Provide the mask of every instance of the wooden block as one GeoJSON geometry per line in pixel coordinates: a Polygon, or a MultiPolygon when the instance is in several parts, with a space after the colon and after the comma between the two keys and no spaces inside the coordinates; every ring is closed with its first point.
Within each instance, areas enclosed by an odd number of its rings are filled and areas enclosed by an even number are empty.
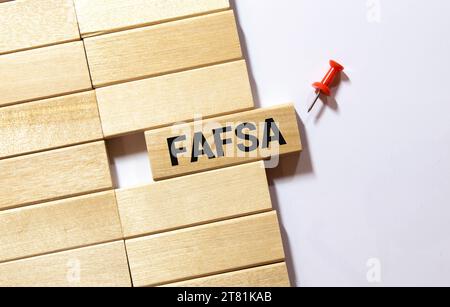
{"type": "Polygon", "coordinates": [[[20,0],[0,4],[0,54],[8,53],[56,44],[79,40],[80,36],[77,23],[74,6],[71,0],[20,0]]]}
{"type": "Polygon", "coordinates": [[[226,11],[218,13],[142,28],[85,39],[86,50],[94,87],[99,87],[164,74],[240,59],[242,55],[233,11],[226,11]]]}
{"type": "Polygon", "coordinates": [[[0,158],[4,158],[19,155],[25,154],[102,139],[103,136],[95,93],[92,91],[55,98],[0,108],[0,158]]]}
{"type": "Polygon", "coordinates": [[[92,88],[84,50],[82,41],[70,43],[4,55],[0,56],[0,70],[2,79],[0,83],[0,106],[2,106],[34,100],[43,99],[90,89],[92,88]]]}
{"type": "Polygon", "coordinates": [[[152,236],[135,239],[126,241],[129,263],[134,286],[154,286],[202,277],[241,269],[283,261],[284,255],[276,212],[272,212],[205,225],[152,236]]]}
{"type": "Polygon", "coordinates": [[[48,255],[0,264],[0,286],[5,287],[119,287],[130,287],[131,283],[125,249],[123,241],[89,247],[48,255]]]}
{"type": "Polygon", "coordinates": [[[290,287],[290,283],[286,265],[284,262],[271,265],[264,266],[228,273],[195,279],[177,283],[165,285],[165,287],[290,287]]]}
{"type": "Polygon", "coordinates": [[[85,196],[21,208],[0,212],[0,247],[0,262],[43,254],[116,240],[123,239],[114,191],[110,191],[85,196]]]}
{"type": "Polygon", "coordinates": [[[119,0],[75,0],[75,4],[81,33],[83,37],[98,35],[138,27],[146,26],[182,18],[228,9],[230,6],[228,0],[129,0],[125,1],[119,0]]]}
{"type": "Polygon", "coordinates": [[[105,190],[113,188],[109,169],[109,165],[104,141],[29,155],[0,161],[0,210],[8,209],[35,203],[47,201],[105,190]]]}
{"type": "Polygon", "coordinates": [[[101,88],[96,91],[103,128],[106,137],[111,137],[133,132],[148,130],[158,128],[182,121],[192,121],[196,115],[200,114],[204,117],[209,117],[247,110],[253,108],[254,104],[245,61],[239,61],[173,74],[101,88]]]}
{"type": "Polygon", "coordinates": [[[204,121],[179,125],[146,132],[146,140],[154,179],[159,180],[229,166],[265,159],[276,156],[291,153],[298,152],[302,149],[297,121],[296,112],[293,105],[285,105],[276,107],[256,110],[210,119],[204,121]],[[228,144],[221,144],[228,140],[228,144]]]}
{"type": "Polygon", "coordinates": [[[136,188],[116,191],[118,205],[125,237],[141,236],[147,234],[162,232],[185,227],[271,210],[271,201],[263,162],[259,162],[246,165],[174,179],[136,188]]]}

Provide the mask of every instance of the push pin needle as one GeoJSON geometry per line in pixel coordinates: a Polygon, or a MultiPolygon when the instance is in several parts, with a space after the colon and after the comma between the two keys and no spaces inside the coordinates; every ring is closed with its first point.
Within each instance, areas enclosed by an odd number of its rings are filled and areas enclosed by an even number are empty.
{"type": "Polygon", "coordinates": [[[344,67],[338,63],[332,60],[330,60],[330,66],[331,66],[329,70],[321,82],[317,82],[312,85],[316,90],[317,95],[316,96],[314,101],[308,110],[308,113],[311,112],[321,95],[322,94],[329,96],[331,95],[330,85],[332,84],[335,78],[338,73],[344,70],[344,67]]]}

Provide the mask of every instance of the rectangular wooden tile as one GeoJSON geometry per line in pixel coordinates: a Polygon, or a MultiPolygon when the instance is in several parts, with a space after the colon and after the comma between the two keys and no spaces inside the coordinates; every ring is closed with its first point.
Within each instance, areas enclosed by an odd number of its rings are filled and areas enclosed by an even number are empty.
{"type": "Polygon", "coordinates": [[[121,239],[122,233],[114,191],[109,191],[84,196],[4,211],[0,212],[0,251],[0,262],[43,254],[121,239]]]}
{"type": "Polygon", "coordinates": [[[218,13],[171,22],[163,24],[114,33],[85,39],[85,43],[88,60],[94,86],[98,87],[184,70],[242,58],[241,49],[234,15],[232,10],[218,13]]]}
{"type": "Polygon", "coordinates": [[[72,41],[79,40],[80,38],[73,2],[70,0],[19,0],[0,4],[0,54],[15,52],[28,49],[40,47],[72,41]]]}
{"type": "Polygon", "coordinates": [[[226,219],[259,212],[272,210],[271,201],[263,162],[259,162],[250,164],[174,179],[140,187],[116,191],[118,205],[125,237],[131,237],[160,232],[226,219]]]}
{"type": "Polygon", "coordinates": [[[73,250],[32,258],[6,263],[0,264],[0,286],[3,287],[130,287],[131,283],[125,249],[123,241],[116,242],[73,250]]]}
{"type": "Polygon", "coordinates": [[[46,201],[104,190],[112,188],[112,184],[105,145],[102,141],[81,145],[4,160],[0,160],[0,210],[46,201]]]}
{"type": "Polygon", "coordinates": [[[165,285],[165,287],[290,287],[290,283],[286,264],[285,262],[264,266],[243,270],[222,274],[201,278],[165,285]]]}
{"type": "Polygon", "coordinates": [[[146,140],[154,179],[159,180],[229,166],[255,161],[290,153],[298,152],[302,149],[297,121],[296,111],[293,105],[284,105],[276,107],[256,110],[210,119],[198,122],[163,128],[146,132],[146,140]]]}
{"type": "Polygon", "coordinates": [[[0,108],[0,158],[3,158],[25,154],[102,139],[103,136],[95,93],[91,91],[55,98],[0,108]]]}
{"type": "Polygon", "coordinates": [[[82,42],[74,42],[64,44],[4,55],[0,56],[0,70],[1,74],[0,91],[0,106],[9,105],[22,102],[48,98],[90,89],[92,88],[84,48],[82,42]]]}
{"type": "Polygon", "coordinates": [[[274,211],[255,215],[176,231],[152,236],[135,239],[126,241],[132,279],[135,286],[152,286],[159,285],[242,269],[253,266],[263,265],[284,260],[284,255],[277,215],[274,211]]]}
{"type": "Polygon", "coordinates": [[[107,138],[128,133],[159,128],[174,123],[184,121],[191,121],[200,114],[203,118],[247,110],[253,108],[254,104],[245,60],[223,64],[172,74],[101,88],[96,90],[104,134],[107,138]]]}
{"type": "Polygon", "coordinates": [[[138,27],[146,26],[182,18],[228,9],[230,6],[228,0],[129,0],[125,1],[121,0],[75,0],[75,4],[81,33],[83,37],[87,37],[97,35],[138,27]]]}

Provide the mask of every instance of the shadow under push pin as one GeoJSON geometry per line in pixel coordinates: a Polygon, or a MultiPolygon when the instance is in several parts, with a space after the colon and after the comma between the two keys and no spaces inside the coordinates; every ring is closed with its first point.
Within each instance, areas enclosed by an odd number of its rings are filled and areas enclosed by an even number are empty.
{"type": "Polygon", "coordinates": [[[331,93],[330,86],[333,82],[338,73],[342,72],[344,69],[344,67],[338,63],[332,60],[330,60],[330,69],[321,82],[317,82],[312,85],[316,90],[317,96],[316,96],[314,101],[308,110],[308,114],[313,109],[321,94],[323,94],[330,97],[331,93]]]}

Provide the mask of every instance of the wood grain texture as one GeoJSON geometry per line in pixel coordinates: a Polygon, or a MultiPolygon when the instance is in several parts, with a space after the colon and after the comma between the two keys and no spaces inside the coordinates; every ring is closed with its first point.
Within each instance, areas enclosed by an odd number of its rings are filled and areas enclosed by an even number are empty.
{"type": "Polygon", "coordinates": [[[90,89],[92,88],[84,48],[82,42],[73,42],[64,44],[4,55],[0,56],[0,69],[2,80],[0,83],[0,106],[35,100],[48,98],[90,89]]]}
{"type": "Polygon", "coordinates": [[[83,37],[87,37],[97,35],[138,27],[146,26],[182,18],[228,9],[230,6],[228,0],[129,0],[125,1],[121,0],[75,0],[75,4],[81,33],[83,37]]]}
{"type": "Polygon", "coordinates": [[[135,286],[156,286],[211,275],[262,265],[283,261],[284,255],[277,215],[273,211],[271,212],[205,225],[152,236],[135,239],[126,241],[132,279],[135,286]]]}
{"type": "Polygon", "coordinates": [[[15,52],[23,50],[78,40],[80,39],[77,21],[72,0],[18,0],[0,4],[0,54],[15,52]]]}
{"type": "Polygon", "coordinates": [[[110,191],[68,199],[0,212],[0,251],[0,262],[43,254],[116,240],[122,239],[122,233],[114,191],[110,191]]]}
{"type": "Polygon", "coordinates": [[[76,94],[0,108],[0,158],[3,158],[46,150],[92,141],[103,139],[103,136],[95,93],[92,91],[76,94]]]}
{"type": "Polygon", "coordinates": [[[271,202],[265,170],[262,162],[250,164],[165,181],[136,188],[119,190],[116,191],[118,205],[125,238],[160,232],[236,217],[259,212],[272,210],[271,202]]]}
{"type": "Polygon", "coordinates": [[[131,82],[97,89],[96,91],[103,129],[105,137],[112,137],[128,133],[159,128],[174,123],[184,121],[192,121],[194,117],[200,115],[204,118],[252,109],[254,104],[245,61],[227,63],[194,70],[131,82]]]}
{"type": "Polygon", "coordinates": [[[198,122],[163,128],[146,132],[146,140],[154,179],[159,180],[240,164],[269,158],[291,153],[298,152],[302,149],[297,121],[296,111],[293,105],[284,105],[276,107],[255,110],[206,120],[198,122]],[[211,155],[198,155],[198,161],[192,161],[193,148],[199,148],[199,153],[203,146],[194,146],[194,136],[198,133],[203,134],[211,150],[211,155]],[[272,131],[266,135],[274,136],[275,128],[279,130],[287,144],[281,145],[281,139],[268,143],[268,147],[264,149],[264,142],[266,129],[265,122],[273,118],[272,131]],[[241,132],[256,137],[258,141],[249,142],[237,137],[236,130],[243,124],[252,124],[254,129],[247,125],[241,132]],[[226,127],[231,127],[227,133],[220,134],[220,138],[230,140],[229,144],[221,145],[222,141],[216,141],[213,130],[226,127]],[[168,140],[175,138],[173,145],[176,150],[184,150],[184,152],[176,153],[172,156],[177,158],[175,164],[172,158],[168,140]],[[249,152],[242,151],[242,146],[250,146],[254,144],[259,144],[258,148],[249,152]],[[223,156],[219,152],[219,147],[223,147],[223,156]]]}
{"type": "Polygon", "coordinates": [[[127,81],[131,81],[144,78],[218,63],[242,58],[241,48],[233,11],[226,11],[218,13],[147,27],[85,39],[86,50],[94,87],[99,87],[127,81]]]}
{"type": "Polygon", "coordinates": [[[116,242],[89,247],[48,255],[0,264],[0,286],[3,287],[130,287],[131,283],[125,249],[123,241],[116,242]]]}
{"type": "Polygon", "coordinates": [[[290,287],[290,283],[286,264],[285,262],[243,270],[222,274],[201,278],[165,285],[163,287],[290,287]]]}
{"type": "Polygon", "coordinates": [[[112,188],[112,184],[105,145],[104,141],[87,144],[9,159],[0,161],[0,210],[6,209],[47,201],[104,190],[112,188]]]}

